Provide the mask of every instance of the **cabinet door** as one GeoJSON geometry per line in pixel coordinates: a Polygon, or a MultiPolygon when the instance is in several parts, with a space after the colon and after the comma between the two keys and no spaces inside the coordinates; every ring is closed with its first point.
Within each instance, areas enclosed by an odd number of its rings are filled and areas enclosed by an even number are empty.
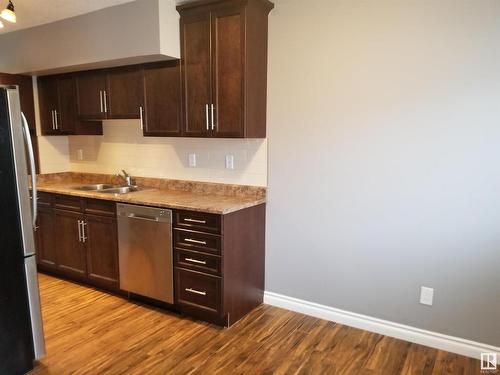
{"type": "Polygon", "coordinates": [[[180,27],[181,36],[182,74],[183,128],[185,136],[192,136],[203,137],[209,135],[210,121],[211,87],[211,69],[210,62],[211,58],[210,41],[210,12],[205,12],[186,15],[181,16],[180,27]]]}
{"type": "Polygon", "coordinates": [[[106,108],[107,104],[106,89],[106,76],[104,72],[100,71],[91,71],[89,72],[81,73],[76,76],[77,100],[78,118],[81,120],[97,120],[106,118],[106,108]]]}
{"type": "Polygon", "coordinates": [[[85,249],[80,239],[79,220],[84,220],[79,212],[64,211],[55,209],[54,212],[54,234],[57,235],[56,246],[58,265],[58,270],[62,273],[74,278],[85,280],[86,270],[86,262],[85,249]]]}
{"type": "Polygon", "coordinates": [[[43,135],[55,135],[59,133],[56,128],[55,121],[55,112],[58,108],[58,95],[57,78],[53,76],[48,76],[46,77],[39,77],[37,82],[40,108],[41,131],[43,135]]]}
{"type": "Polygon", "coordinates": [[[39,205],[39,208],[37,221],[36,242],[36,256],[38,265],[42,268],[52,270],[56,268],[57,264],[57,254],[55,246],[53,224],[53,213],[51,208],[46,208],[39,205]]]}
{"type": "Polygon", "coordinates": [[[145,136],[182,136],[180,108],[180,101],[181,97],[180,90],[180,65],[178,61],[175,61],[145,68],[144,72],[145,86],[145,99],[144,128],[143,132],[145,136]]]}
{"type": "Polygon", "coordinates": [[[140,117],[140,111],[144,106],[144,79],[142,69],[137,67],[120,68],[109,70],[107,74],[107,102],[108,118],[115,119],[132,119],[140,117]]]}
{"type": "Polygon", "coordinates": [[[92,215],[86,215],[86,228],[85,233],[87,237],[86,241],[88,278],[95,284],[115,289],[118,289],[119,285],[118,254],[117,226],[116,219],[112,217],[108,217],[92,215]]]}
{"type": "Polygon", "coordinates": [[[244,103],[245,41],[244,34],[245,26],[243,8],[236,6],[223,6],[212,11],[212,41],[213,49],[212,53],[213,79],[213,101],[215,108],[214,122],[215,124],[214,135],[218,137],[244,137],[244,103]]]}
{"type": "Polygon", "coordinates": [[[58,109],[56,113],[57,115],[57,125],[58,131],[64,134],[74,134],[75,132],[77,118],[76,105],[76,90],[74,77],[70,75],[66,75],[64,76],[60,76],[57,81],[58,95],[58,109]]]}

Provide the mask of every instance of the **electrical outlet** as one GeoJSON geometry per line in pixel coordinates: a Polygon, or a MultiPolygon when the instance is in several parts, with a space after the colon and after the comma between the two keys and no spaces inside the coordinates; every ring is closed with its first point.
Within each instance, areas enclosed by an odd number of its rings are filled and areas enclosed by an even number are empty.
{"type": "Polygon", "coordinates": [[[84,153],[83,149],[78,149],[77,152],[77,159],[80,161],[84,160],[84,153]]]}
{"type": "Polygon", "coordinates": [[[420,303],[426,305],[432,306],[433,304],[433,300],[434,290],[433,288],[425,287],[422,286],[421,288],[420,299],[420,303]]]}
{"type": "Polygon", "coordinates": [[[227,154],[225,158],[225,163],[226,169],[234,170],[234,155],[230,154],[227,154]]]}
{"type": "Polygon", "coordinates": [[[195,153],[189,153],[188,156],[189,167],[196,167],[197,164],[196,155],[195,153]]]}

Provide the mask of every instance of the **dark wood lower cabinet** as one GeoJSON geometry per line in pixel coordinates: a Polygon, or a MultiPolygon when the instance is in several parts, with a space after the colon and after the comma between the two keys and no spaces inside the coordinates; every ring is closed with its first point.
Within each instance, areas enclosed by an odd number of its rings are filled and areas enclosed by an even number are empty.
{"type": "Polygon", "coordinates": [[[174,245],[176,302],[181,312],[219,325],[230,326],[263,302],[265,258],[265,203],[225,215],[214,215],[185,211],[176,211],[174,215],[174,245]],[[185,230],[190,225],[197,230],[185,230]]]}
{"type": "Polygon", "coordinates": [[[119,287],[118,257],[117,224],[115,217],[109,217],[93,215],[86,215],[85,220],[86,225],[87,271],[88,278],[94,283],[106,287],[115,288],[119,287]]]}
{"type": "Polygon", "coordinates": [[[57,267],[63,272],[80,279],[84,279],[86,275],[86,265],[85,248],[81,240],[80,229],[81,214],[77,212],[67,211],[55,209],[53,218],[54,232],[57,237],[55,248],[58,262],[57,267]]]}
{"type": "Polygon", "coordinates": [[[106,201],[90,200],[58,195],[42,194],[39,200],[39,214],[37,224],[37,263],[40,270],[60,275],[74,280],[86,282],[93,285],[113,290],[119,290],[118,248],[117,231],[115,212],[115,206],[106,201]]]}
{"type": "Polygon", "coordinates": [[[55,270],[57,266],[57,262],[54,233],[53,224],[54,226],[53,213],[52,208],[40,205],[38,212],[38,218],[37,223],[38,227],[36,233],[37,250],[36,255],[38,264],[45,268],[52,270],[55,270]]]}
{"type": "MultiPolygon", "coordinates": [[[[184,314],[222,326],[230,326],[263,302],[265,254],[265,203],[224,215],[220,215],[180,210],[173,210],[174,287],[175,293],[175,306],[167,306],[184,314]]],[[[37,259],[38,269],[112,291],[119,291],[119,261],[117,223],[115,202],[80,198],[72,196],[41,193],[39,201],[39,211],[37,237],[37,259]]]]}
{"type": "Polygon", "coordinates": [[[222,315],[221,306],[222,297],[221,278],[208,275],[200,272],[192,271],[181,268],[177,268],[175,272],[176,294],[177,303],[180,305],[181,310],[189,315],[221,325],[225,325],[225,321],[222,315]]]}

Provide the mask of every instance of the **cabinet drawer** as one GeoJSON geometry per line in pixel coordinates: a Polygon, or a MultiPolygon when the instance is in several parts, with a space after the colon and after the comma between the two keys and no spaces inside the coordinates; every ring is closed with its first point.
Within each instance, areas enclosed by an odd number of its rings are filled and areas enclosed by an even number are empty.
{"type": "Polygon", "coordinates": [[[85,213],[90,214],[109,216],[115,216],[116,210],[116,203],[112,201],[97,200],[91,199],[87,199],[85,202],[85,213]]]}
{"type": "Polygon", "coordinates": [[[49,207],[52,203],[53,199],[53,195],[49,193],[39,192],[38,193],[38,200],[37,202],[39,207],[49,207]]]}
{"type": "Polygon", "coordinates": [[[175,266],[185,268],[216,275],[220,275],[221,271],[221,262],[220,257],[212,255],[205,254],[198,252],[176,249],[175,252],[175,266]]]}
{"type": "Polygon", "coordinates": [[[67,195],[56,195],[54,198],[54,202],[55,208],[66,210],[77,211],[81,211],[82,209],[82,201],[80,197],[71,196],[67,195]]]}
{"type": "Polygon", "coordinates": [[[176,211],[175,214],[174,226],[178,228],[188,229],[195,230],[212,233],[221,234],[221,219],[220,215],[189,211],[176,211]]]}
{"type": "Polygon", "coordinates": [[[176,229],[174,231],[174,247],[197,251],[206,252],[214,254],[220,254],[221,244],[221,240],[220,236],[200,232],[176,229]]]}
{"type": "Polygon", "coordinates": [[[177,302],[182,305],[186,305],[211,312],[217,312],[220,310],[221,300],[221,279],[218,277],[212,276],[197,272],[176,268],[176,288],[177,302]]]}

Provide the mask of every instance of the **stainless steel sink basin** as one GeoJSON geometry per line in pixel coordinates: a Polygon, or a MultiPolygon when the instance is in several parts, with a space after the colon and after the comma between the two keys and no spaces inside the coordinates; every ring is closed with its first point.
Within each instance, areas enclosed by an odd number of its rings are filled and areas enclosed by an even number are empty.
{"type": "Polygon", "coordinates": [[[88,191],[101,191],[103,190],[117,187],[117,185],[107,184],[88,184],[90,185],[85,185],[74,188],[77,190],[88,191]]]}
{"type": "Polygon", "coordinates": [[[109,184],[88,184],[90,185],[85,185],[74,188],[77,190],[84,191],[90,191],[109,194],[124,194],[137,191],[140,189],[136,186],[125,186],[109,184]]]}
{"type": "Polygon", "coordinates": [[[137,191],[140,189],[136,186],[124,186],[122,187],[117,187],[105,189],[99,192],[102,192],[100,193],[113,194],[124,194],[137,191]]]}

